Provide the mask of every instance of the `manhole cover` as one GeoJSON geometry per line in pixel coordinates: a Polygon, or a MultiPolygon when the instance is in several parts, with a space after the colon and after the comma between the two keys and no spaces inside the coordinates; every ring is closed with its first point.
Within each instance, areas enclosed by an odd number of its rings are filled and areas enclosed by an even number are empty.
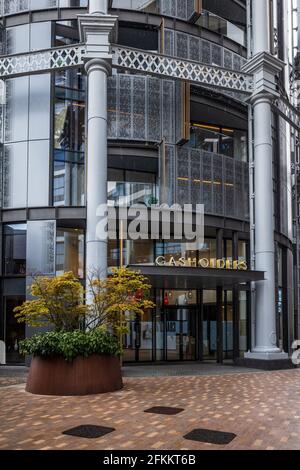
{"type": "Polygon", "coordinates": [[[181,408],[163,407],[152,407],[152,408],[145,410],[145,413],[157,414],[168,415],[176,415],[184,411],[185,410],[181,408]]]}
{"type": "Polygon", "coordinates": [[[184,436],[185,439],[195,441],[219,445],[226,445],[233,441],[237,437],[235,434],[209,430],[205,429],[196,429],[184,436]]]}
{"type": "Polygon", "coordinates": [[[114,432],[116,430],[113,428],[104,427],[93,425],[83,425],[65,431],[61,434],[77,437],[91,439],[99,438],[104,436],[107,434],[114,432]]]}

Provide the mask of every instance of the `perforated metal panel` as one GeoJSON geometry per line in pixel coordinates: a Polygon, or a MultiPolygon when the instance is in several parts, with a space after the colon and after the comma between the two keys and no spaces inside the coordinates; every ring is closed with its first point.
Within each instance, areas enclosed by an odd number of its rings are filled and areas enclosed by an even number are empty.
{"type": "Polygon", "coordinates": [[[161,141],[161,94],[161,80],[154,78],[147,78],[147,89],[148,127],[148,140],[157,142],[161,141]]]}
{"type": "MultiPolygon", "coordinates": [[[[154,78],[137,75],[129,75],[119,74],[108,79],[108,139],[114,139],[143,141],[160,142],[164,137],[167,143],[175,143],[176,139],[175,133],[176,108],[180,109],[181,105],[181,93],[176,96],[175,89],[176,83],[172,80],[162,80],[154,78]]],[[[177,123],[179,127],[182,125],[181,116],[179,114],[177,123]]]]}
{"type": "MultiPolygon", "coordinates": [[[[171,166],[175,171],[175,177],[173,181],[173,188],[175,185],[175,202],[179,204],[204,204],[205,213],[208,214],[231,217],[245,220],[249,220],[249,187],[248,164],[223,155],[206,152],[200,149],[193,149],[186,147],[175,146],[175,167],[171,166]]],[[[170,178],[168,181],[168,190],[171,191],[170,182],[170,178]]],[[[170,168],[168,168],[169,174],[171,178],[170,168]]]]}
{"type": "Polygon", "coordinates": [[[175,55],[178,57],[186,58],[187,59],[189,58],[188,43],[188,35],[183,33],[177,33],[176,36],[176,46],[175,55]]]}
{"type": "Polygon", "coordinates": [[[222,66],[223,66],[223,56],[222,52],[223,52],[221,47],[217,45],[213,44],[212,43],[211,54],[212,52],[211,60],[213,65],[222,66]]]}
{"type": "Polygon", "coordinates": [[[133,81],[133,96],[132,94],[133,102],[132,110],[133,118],[133,139],[141,140],[145,139],[145,135],[147,134],[146,127],[146,115],[145,111],[146,93],[146,78],[137,76],[133,81]]]}

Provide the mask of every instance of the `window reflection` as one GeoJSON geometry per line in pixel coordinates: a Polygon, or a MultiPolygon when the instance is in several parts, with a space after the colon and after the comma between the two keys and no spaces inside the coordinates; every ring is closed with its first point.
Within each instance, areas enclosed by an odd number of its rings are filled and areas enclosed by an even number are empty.
{"type": "Polygon", "coordinates": [[[85,159],[84,155],[85,147],[85,80],[79,70],[69,70],[56,73],[55,79],[56,87],[55,117],[54,140],[54,193],[53,197],[55,206],[83,206],[85,203],[85,159]]]}
{"type": "Polygon", "coordinates": [[[244,46],[246,45],[246,33],[245,28],[240,25],[238,26],[208,11],[203,10],[202,14],[196,23],[200,26],[208,29],[222,35],[226,36],[236,42],[244,46]]]}
{"type": "Polygon", "coordinates": [[[58,228],[56,238],[56,275],[60,275],[66,272],[72,272],[80,278],[84,278],[84,233],[82,229],[58,228]]]}
{"type": "Polygon", "coordinates": [[[114,204],[118,206],[124,205],[127,206],[135,204],[142,204],[148,206],[158,203],[157,196],[156,177],[154,173],[149,173],[112,169],[108,169],[108,198],[109,204],[114,204]]]}
{"type": "Polygon", "coordinates": [[[221,128],[209,125],[199,124],[193,124],[191,131],[191,138],[188,146],[196,149],[200,149],[209,152],[216,153],[230,157],[240,161],[247,162],[247,133],[244,131],[233,129],[221,128]]]}
{"type": "Polygon", "coordinates": [[[19,347],[21,341],[25,339],[25,325],[18,323],[17,319],[15,318],[14,309],[19,306],[22,305],[26,298],[22,296],[8,296],[4,298],[4,310],[5,314],[4,323],[4,339],[6,347],[6,360],[8,364],[20,364],[24,363],[24,356],[20,354],[19,347]]]}
{"type": "Polygon", "coordinates": [[[4,225],[4,275],[20,275],[25,276],[26,272],[26,224],[18,224],[14,225],[4,225]]]}

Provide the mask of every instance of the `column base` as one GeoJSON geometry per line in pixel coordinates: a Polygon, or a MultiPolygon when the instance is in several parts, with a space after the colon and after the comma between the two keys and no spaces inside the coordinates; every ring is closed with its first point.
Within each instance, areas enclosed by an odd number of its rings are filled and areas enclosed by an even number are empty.
{"type": "Polygon", "coordinates": [[[274,351],[274,352],[269,351],[261,352],[256,352],[256,351],[245,353],[244,358],[246,359],[261,360],[268,361],[283,360],[287,360],[289,359],[289,355],[287,353],[281,352],[278,349],[278,352],[274,351]]]}
{"type": "Polygon", "coordinates": [[[293,363],[289,357],[288,353],[278,352],[257,352],[249,352],[245,354],[244,358],[239,358],[235,360],[235,364],[243,367],[263,370],[267,371],[276,370],[282,370],[293,369],[297,367],[293,363]]]}

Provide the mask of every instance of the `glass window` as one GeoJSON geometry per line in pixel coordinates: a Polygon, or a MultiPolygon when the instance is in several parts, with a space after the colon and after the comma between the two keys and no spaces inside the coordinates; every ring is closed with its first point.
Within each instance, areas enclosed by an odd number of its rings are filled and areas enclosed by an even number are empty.
{"type": "Polygon", "coordinates": [[[184,291],[176,290],[168,290],[170,291],[165,291],[164,304],[166,306],[173,306],[196,305],[197,303],[197,292],[193,290],[184,291]]]}
{"type": "MultiPolygon", "coordinates": [[[[190,262],[190,266],[197,267],[210,267],[210,260],[216,260],[216,240],[206,238],[203,244],[199,250],[190,250],[190,243],[172,242],[158,242],[156,245],[156,257],[164,256],[166,264],[167,264],[174,260],[178,262],[180,258],[184,258],[190,262]],[[198,262],[201,260],[201,263],[198,262]]],[[[212,267],[214,267],[214,263],[212,263],[212,267]]]]}
{"type": "Polygon", "coordinates": [[[20,296],[14,297],[4,297],[5,324],[4,337],[6,348],[6,360],[8,364],[23,364],[25,360],[24,356],[20,355],[19,348],[20,341],[25,340],[25,325],[18,323],[14,313],[14,309],[19,306],[25,301],[25,297],[20,296]]]}
{"type": "Polygon", "coordinates": [[[4,225],[4,275],[20,275],[25,276],[26,272],[26,224],[18,224],[14,225],[4,225]]]}
{"type": "Polygon", "coordinates": [[[55,148],[65,150],[79,152],[84,151],[85,131],[85,105],[84,103],[67,99],[65,100],[57,99],[55,106],[55,129],[54,138],[55,148]]]}
{"type": "Polygon", "coordinates": [[[141,318],[138,324],[139,332],[140,336],[139,353],[139,361],[142,362],[152,361],[153,339],[153,327],[152,310],[147,310],[141,318]]]}
{"type": "Polygon", "coordinates": [[[27,142],[17,142],[19,143],[10,144],[5,146],[3,170],[3,202],[5,208],[21,208],[26,207],[27,201],[27,157],[28,149],[27,142]]]}
{"type": "Polygon", "coordinates": [[[118,267],[120,262],[119,258],[120,248],[120,244],[118,240],[108,240],[108,266],[109,268],[118,267]]]}
{"type": "Polygon", "coordinates": [[[240,315],[239,322],[239,347],[241,356],[243,356],[245,352],[247,352],[248,348],[247,341],[247,294],[245,291],[241,291],[240,293],[239,291],[239,317],[240,315]]]}
{"type": "Polygon", "coordinates": [[[29,140],[44,139],[49,139],[50,135],[50,93],[51,77],[48,73],[47,75],[39,75],[30,77],[30,99],[29,104],[30,108],[29,121],[29,140]]]}
{"type": "Polygon", "coordinates": [[[126,240],[126,252],[127,250],[126,259],[127,257],[126,264],[129,265],[154,265],[154,245],[152,240],[135,240],[137,241],[130,240],[126,240]]]}
{"type": "Polygon", "coordinates": [[[28,173],[28,196],[27,207],[44,207],[49,205],[49,161],[50,145],[49,140],[39,140],[35,141],[30,141],[29,144],[28,173]]]}
{"type": "Polygon", "coordinates": [[[85,103],[85,80],[79,70],[57,72],[55,77],[56,83],[55,121],[54,138],[54,192],[53,197],[55,206],[83,206],[85,203],[85,103]]]}
{"type": "Polygon", "coordinates": [[[84,233],[82,229],[58,228],[56,236],[56,275],[60,275],[66,272],[72,272],[80,278],[84,278],[84,233]]]}
{"type": "Polygon", "coordinates": [[[230,261],[233,261],[233,245],[232,240],[227,240],[225,241],[226,251],[226,259],[230,261]]]}
{"type": "Polygon", "coordinates": [[[239,240],[238,245],[238,255],[239,261],[243,262],[247,262],[247,242],[239,240]]]}
{"type": "Polygon", "coordinates": [[[39,274],[44,275],[54,275],[56,270],[55,269],[56,227],[56,221],[50,221],[29,221],[27,224],[27,251],[26,255],[27,261],[27,267],[26,269],[28,277],[39,274]]]}
{"type": "Polygon", "coordinates": [[[5,129],[5,142],[13,142],[26,141],[28,138],[28,116],[29,94],[29,77],[20,77],[12,79],[6,81],[6,94],[5,117],[4,123],[5,129]]]}
{"type": "MultiPolygon", "coordinates": [[[[29,24],[25,24],[27,25],[22,25],[9,28],[6,29],[6,52],[8,55],[13,54],[20,54],[29,51],[29,24]]],[[[5,5],[11,4],[14,2],[10,2],[4,1],[5,5]]]]}
{"type": "Polygon", "coordinates": [[[108,169],[108,200],[110,204],[123,205],[129,206],[135,204],[141,204],[149,206],[158,202],[157,195],[156,176],[152,173],[130,171],[126,171],[115,169],[108,169]]]}
{"type": "MultiPolygon", "coordinates": [[[[52,26],[51,22],[39,22],[37,23],[31,23],[30,28],[30,50],[32,51],[42,49],[46,49],[51,47],[51,43],[52,37],[51,32],[52,26]]],[[[38,0],[38,3],[42,3],[41,0],[38,0]]],[[[53,0],[52,1],[53,4],[53,0]]]]}
{"type": "Polygon", "coordinates": [[[84,205],[85,198],[85,194],[84,190],[85,186],[85,172],[84,153],[80,153],[57,150],[55,150],[54,171],[54,206],[77,206],[79,207],[84,205]]]}
{"type": "Polygon", "coordinates": [[[190,141],[187,145],[190,147],[203,150],[208,152],[217,153],[233,158],[240,161],[247,162],[248,157],[247,142],[247,132],[234,129],[221,128],[210,125],[198,124],[193,124],[191,130],[191,136],[190,141]]]}

